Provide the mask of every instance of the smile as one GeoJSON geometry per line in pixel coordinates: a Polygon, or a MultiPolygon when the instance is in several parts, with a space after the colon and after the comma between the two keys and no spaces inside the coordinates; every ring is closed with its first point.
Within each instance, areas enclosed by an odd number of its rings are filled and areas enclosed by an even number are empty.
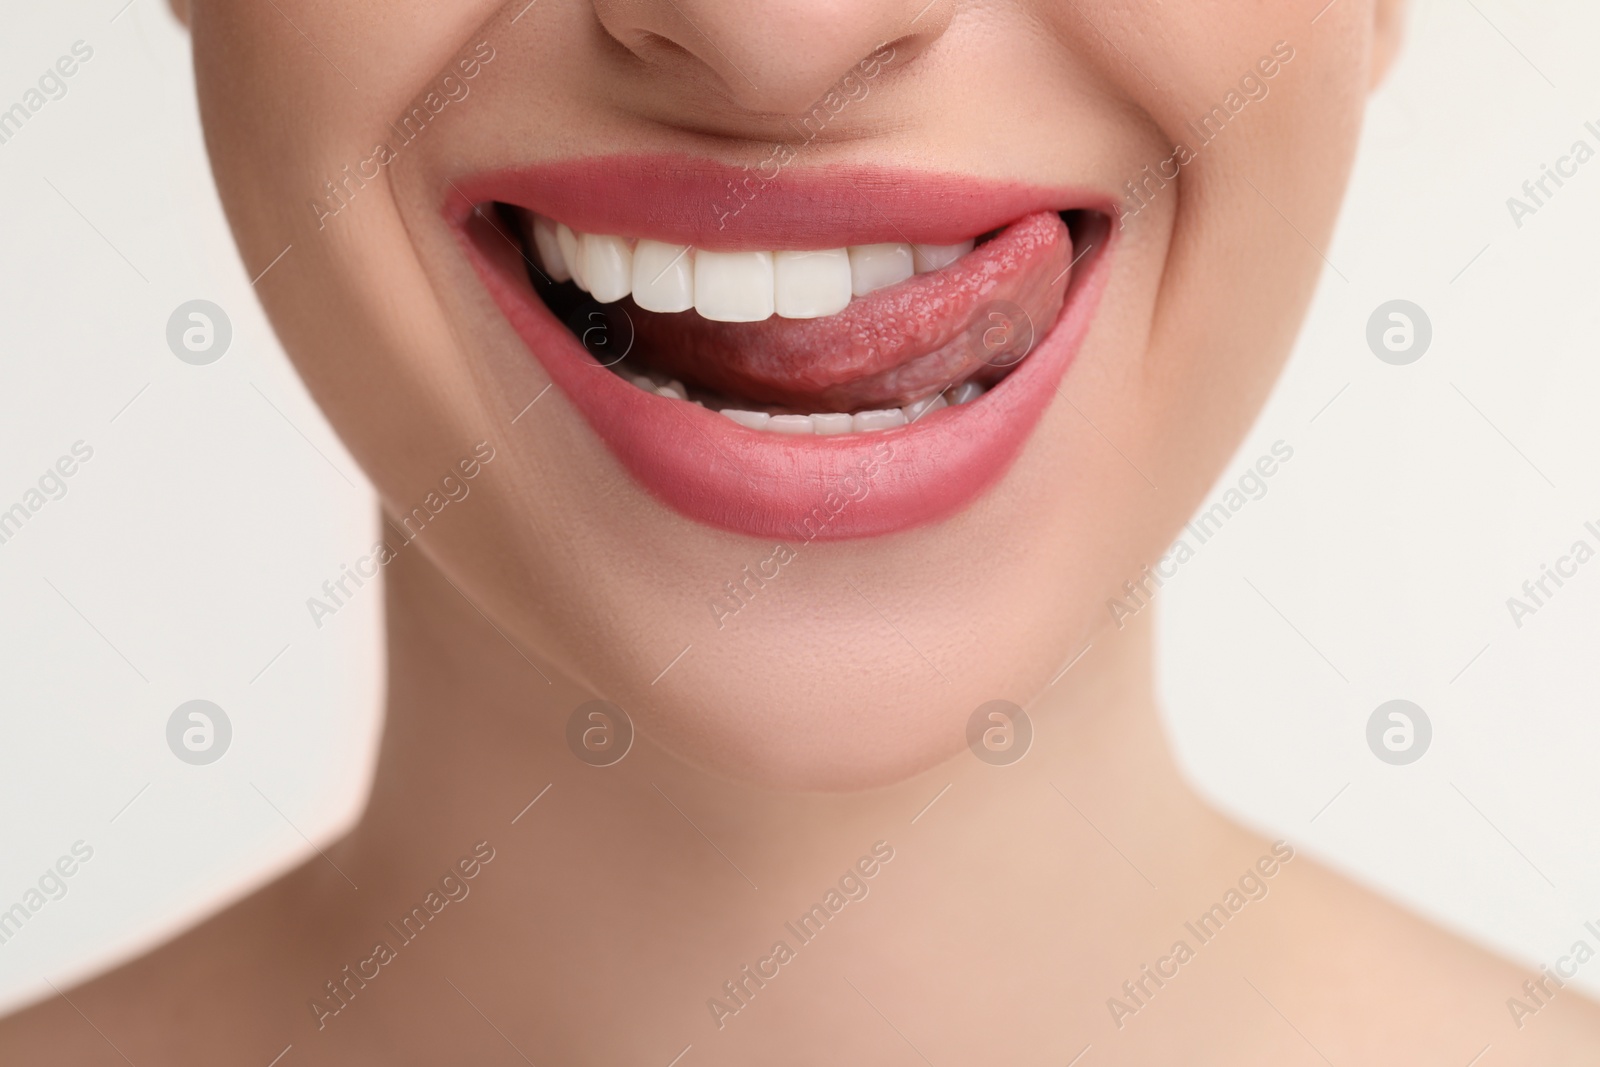
{"type": "Polygon", "coordinates": [[[693,160],[596,160],[465,177],[449,184],[445,206],[490,294],[534,355],[632,477],[654,496],[694,520],[755,536],[840,539],[889,533],[946,517],[972,502],[1004,473],[1041,417],[1085,332],[1102,283],[1111,216],[1099,203],[1081,195],[955,178],[875,172],[784,175],[724,229],[703,205],[715,202],[730,179],[730,169],[693,160]]]}

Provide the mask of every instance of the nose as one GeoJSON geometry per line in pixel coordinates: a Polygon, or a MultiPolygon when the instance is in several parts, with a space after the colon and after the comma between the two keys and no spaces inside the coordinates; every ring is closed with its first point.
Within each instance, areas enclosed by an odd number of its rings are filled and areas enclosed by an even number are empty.
{"type": "Polygon", "coordinates": [[[892,66],[901,67],[944,33],[958,0],[591,0],[597,15],[610,36],[664,77],[711,78],[732,102],[753,113],[792,115],[805,111],[852,69],[887,43],[893,46],[892,66]]]}

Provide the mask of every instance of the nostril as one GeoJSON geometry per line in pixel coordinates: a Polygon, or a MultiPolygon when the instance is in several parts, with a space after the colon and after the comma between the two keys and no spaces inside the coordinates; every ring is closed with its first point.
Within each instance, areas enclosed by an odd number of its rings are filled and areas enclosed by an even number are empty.
{"type": "Polygon", "coordinates": [[[686,62],[698,62],[697,57],[681,44],[670,37],[648,30],[642,30],[633,35],[631,40],[622,40],[613,36],[616,41],[643,63],[654,66],[680,65],[686,62]]]}
{"type": "MultiPolygon", "coordinates": [[[[892,61],[887,64],[897,71],[909,66],[935,43],[943,33],[948,20],[948,15],[935,25],[922,25],[933,21],[934,13],[931,9],[916,30],[879,43],[870,56],[892,56],[892,61]]],[[[953,6],[938,0],[934,6],[940,7],[953,6]]]]}

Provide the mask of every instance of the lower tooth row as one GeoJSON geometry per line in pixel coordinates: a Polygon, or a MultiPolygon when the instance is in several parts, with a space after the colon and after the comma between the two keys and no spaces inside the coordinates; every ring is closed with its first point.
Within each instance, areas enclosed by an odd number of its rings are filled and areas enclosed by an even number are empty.
{"type": "MultiPolygon", "coordinates": [[[[721,414],[748,429],[787,434],[835,435],[848,433],[886,430],[908,425],[941,408],[968,403],[982,395],[987,390],[976,382],[968,381],[902,407],[851,413],[795,414],[773,415],[763,412],[731,408],[719,409],[721,414]]],[[[645,376],[624,374],[624,378],[645,391],[675,400],[688,400],[688,389],[676,380],[661,383],[645,376]]]]}

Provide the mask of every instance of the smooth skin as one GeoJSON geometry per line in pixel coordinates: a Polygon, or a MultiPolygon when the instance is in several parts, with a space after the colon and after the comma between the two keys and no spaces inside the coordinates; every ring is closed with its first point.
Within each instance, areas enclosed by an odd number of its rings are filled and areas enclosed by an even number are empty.
{"type": "Polygon", "coordinates": [[[370,802],[358,827],[318,857],[153,953],[0,1023],[0,1060],[32,1065],[195,1064],[316,1064],[737,1064],[1065,1064],[1138,1064],[1468,1064],[1590,1064],[1600,1048],[1600,1012],[1568,989],[1517,1028],[1505,1007],[1529,976],[1296,856],[1120,1028],[1107,1005],[1274,846],[1209,809],[1172,762],[1154,698],[1150,612],[1108,631],[1104,599],[1164,550],[1250,426],[1287,354],[1322,265],[1313,248],[1331,232],[1368,93],[1394,53],[1399,13],[1393,0],[1298,3],[1059,0],[580,0],[195,3],[188,8],[207,144],[245,265],[258,268],[295,245],[258,289],[294,363],[394,514],[405,512],[481,440],[497,450],[469,500],[385,570],[390,660],[387,725],[370,802]],[[1258,99],[1121,230],[1099,316],[1058,397],[1007,477],[967,512],[910,534],[808,547],[768,593],[719,631],[707,600],[772,546],[688,522],[638,490],[557,390],[512,424],[548,380],[485,295],[438,210],[449,176],[502,164],[607,152],[679,152],[753,164],[851,66],[885,40],[902,60],[808,152],[804,165],[867,161],[1096,189],[1114,198],[1282,41],[1295,52],[1258,99]],[[459,56],[488,40],[496,53],[463,99],[333,219],[308,204],[459,56]],[[879,840],[895,850],[856,900],[720,1028],[706,1005],[879,840]],[[320,1027],[310,1003],[481,840],[495,856],[421,936],[320,1027]],[[564,735],[571,709],[599,695],[631,710],[641,735],[622,763],[599,770],[574,760],[564,735]],[[1038,734],[1021,763],[992,768],[964,752],[967,715],[996,697],[1027,704],[1038,734]]]}

